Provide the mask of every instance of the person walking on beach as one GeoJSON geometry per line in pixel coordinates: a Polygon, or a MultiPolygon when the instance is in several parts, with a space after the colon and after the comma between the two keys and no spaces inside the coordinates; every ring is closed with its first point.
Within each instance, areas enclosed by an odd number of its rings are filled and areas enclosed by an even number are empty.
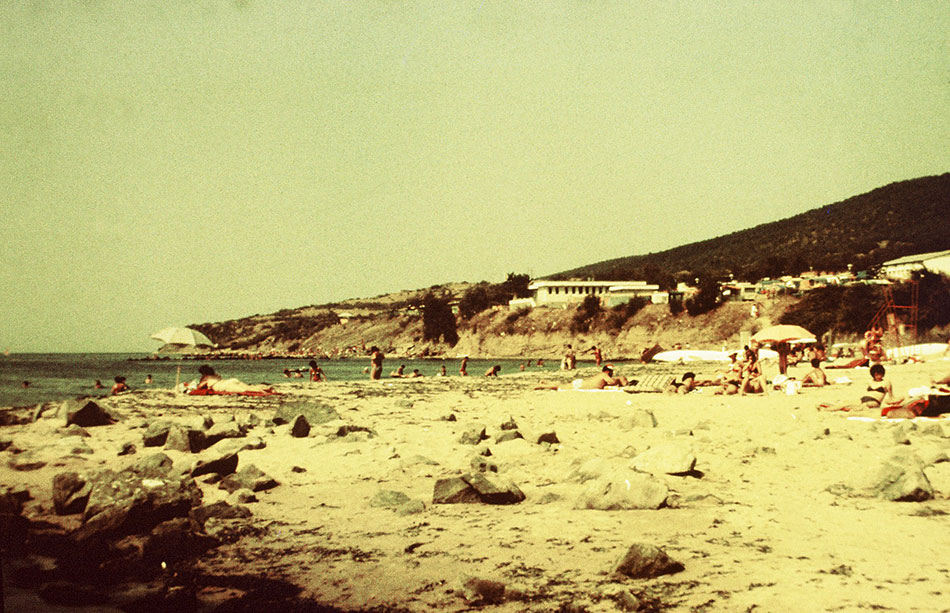
{"type": "Polygon", "coordinates": [[[371,369],[370,376],[372,380],[377,380],[381,379],[381,375],[383,368],[384,355],[377,346],[371,346],[371,369]]]}
{"type": "Polygon", "coordinates": [[[600,349],[595,345],[592,349],[595,361],[595,365],[600,368],[602,361],[602,354],[600,349]]]}

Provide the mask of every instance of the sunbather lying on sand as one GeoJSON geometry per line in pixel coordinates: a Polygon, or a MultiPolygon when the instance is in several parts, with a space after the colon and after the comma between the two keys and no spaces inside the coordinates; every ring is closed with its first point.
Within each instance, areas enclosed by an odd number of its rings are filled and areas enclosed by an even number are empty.
{"type": "Polygon", "coordinates": [[[623,377],[613,377],[613,366],[608,364],[603,367],[602,372],[596,375],[582,379],[576,379],[569,385],[539,385],[532,389],[539,390],[551,389],[556,390],[565,390],[580,389],[584,390],[597,389],[603,389],[608,386],[621,386],[629,384],[627,378],[623,377]]]}
{"type": "Polygon", "coordinates": [[[259,384],[253,385],[244,383],[235,378],[225,379],[218,375],[210,365],[203,365],[197,370],[202,376],[195,389],[207,389],[216,392],[234,393],[238,394],[248,392],[261,392],[270,393],[274,391],[272,387],[266,384],[259,384]]]}
{"type": "Polygon", "coordinates": [[[665,393],[672,394],[686,394],[694,390],[696,387],[695,373],[691,372],[687,372],[682,375],[681,381],[672,381],[665,391],[665,393]]]}

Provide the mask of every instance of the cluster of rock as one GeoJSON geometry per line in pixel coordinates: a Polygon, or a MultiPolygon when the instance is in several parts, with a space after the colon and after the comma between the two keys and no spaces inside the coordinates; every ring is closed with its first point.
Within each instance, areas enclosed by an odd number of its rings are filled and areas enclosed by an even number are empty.
{"type": "MultiPolygon", "coordinates": [[[[66,605],[107,604],[129,610],[194,610],[196,588],[163,571],[171,565],[186,565],[226,537],[243,529],[234,523],[245,521],[253,514],[243,503],[256,501],[255,493],[278,486],[278,482],[253,465],[239,466],[240,452],[265,446],[261,439],[247,436],[248,430],[262,422],[252,415],[242,424],[230,418],[216,422],[209,417],[200,417],[181,423],[163,419],[146,424],[140,445],[186,452],[194,459],[177,465],[162,451],[146,454],[119,470],[99,469],[60,472],[52,478],[53,511],[59,516],[79,515],[78,527],[67,533],[42,527],[45,522],[34,523],[22,516],[23,506],[32,497],[25,488],[4,488],[0,493],[0,516],[7,549],[22,556],[11,566],[14,584],[35,588],[47,602],[66,605]],[[211,504],[203,504],[198,478],[229,493],[227,499],[211,504]]],[[[87,453],[85,428],[108,426],[118,419],[91,400],[73,400],[35,412],[34,419],[63,420],[62,439],[50,445],[58,452],[87,453]],[[60,442],[75,440],[64,447],[60,442]]],[[[5,446],[13,455],[8,464],[18,470],[34,470],[45,465],[49,450],[21,450],[11,443],[5,446]]],[[[136,454],[134,440],[124,443],[120,455],[136,454]]]]}
{"type": "Polygon", "coordinates": [[[944,438],[950,435],[950,431],[945,431],[939,423],[924,423],[919,425],[910,420],[890,425],[893,429],[891,435],[896,447],[883,457],[877,458],[869,464],[867,473],[854,476],[851,480],[833,485],[828,490],[838,496],[878,498],[898,502],[922,502],[935,499],[936,491],[929,474],[936,478],[944,476],[943,493],[950,493],[950,481],[946,480],[947,470],[937,471],[938,467],[946,467],[950,461],[950,453],[946,450],[927,453],[913,444],[915,439],[944,438]]]}
{"type": "MultiPolygon", "coordinates": [[[[502,444],[510,441],[525,440],[513,417],[499,425],[499,432],[492,437],[488,436],[486,426],[479,424],[463,425],[457,439],[459,444],[476,446],[476,455],[471,458],[470,465],[471,471],[438,479],[434,485],[432,500],[434,504],[479,503],[501,505],[517,504],[525,500],[525,495],[517,485],[510,481],[487,473],[498,473],[498,464],[485,458],[492,455],[489,446],[481,446],[482,442],[493,438],[495,444],[502,444]]],[[[549,446],[561,443],[554,431],[541,434],[537,439],[537,444],[549,446]]],[[[452,415],[444,419],[448,421],[456,421],[452,415]]]]}

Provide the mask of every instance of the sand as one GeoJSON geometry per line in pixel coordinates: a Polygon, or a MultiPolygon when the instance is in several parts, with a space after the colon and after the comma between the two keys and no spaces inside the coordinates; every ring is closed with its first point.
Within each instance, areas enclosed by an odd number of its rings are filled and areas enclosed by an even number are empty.
{"type": "MultiPolygon", "coordinates": [[[[818,403],[843,404],[857,400],[869,379],[865,369],[829,372],[855,382],[789,395],[722,397],[707,389],[685,396],[614,392],[532,391],[540,375],[525,373],[488,380],[480,377],[318,384],[288,383],[279,398],[188,398],[161,390],[105,400],[103,404],[125,418],[115,425],[89,428],[91,455],[67,455],[39,469],[23,472],[8,468],[9,451],[0,454],[0,478],[4,484],[26,485],[34,497],[23,513],[72,527],[79,516],[52,516],[51,478],[61,471],[124,466],[152,450],[140,446],[144,421],[160,417],[183,420],[206,414],[217,420],[254,413],[266,421],[278,403],[305,396],[334,406],[342,419],[314,427],[308,438],[292,438],[288,425],[254,427],[249,435],[263,438],[266,448],[240,452],[241,465],[254,464],[281,483],[248,504],[256,532],[207,552],[198,565],[207,574],[244,574],[279,579],[303,588],[298,596],[346,610],[375,610],[614,611],[639,604],[641,610],[698,611],[938,611],[950,607],[950,461],[932,463],[925,470],[935,497],[925,502],[895,502],[875,497],[860,488],[873,482],[883,461],[896,451],[911,450],[926,462],[950,452],[950,420],[879,420],[871,413],[818,412],[818,403]],[[693,450],[696,466],[688,476],[657,475],[669,489],[668,505],[660,509],[607,511],[575,508],[587,473],[626,471],[639,453],[671,446],[693,450]],[[513,505],[431,504],[436,479],[469,471],[477,447],[457,441],[469,424],[485,425],[498,480],[511,480],[525,495],[525,501],[513,505]],[[653,544],[684,565],[684,571],[651,579],[634,579],[613,574],[614,565],[633,543],[653,544]],[[468,576],[504,583],[504,600],[496,605],[468,601],[460,584],[468,576]],[[370,504],[381,490],[399,491],[425,506],[398,509],[370,504]],[[502,422],[515,421],[524,439],[495,443],[502,422]],[[630,415],[653,412],[657,427],[635,426],[630,415]],[[125,441],[137,442],[137,455],[116,456],[125,441]],[[536,444],[539,435],[555,431],[560,444],[536,444]],[[344,423],[373,430],[335,436],[344,423]]],[[[898,394],[950,371],[950,360],[887,367],[898,394]]],[[[22,448],[43,445],[54,433],[50,419],[33,424],[4,427],[0,433],[22,448]]],[[[198,596],[208,606],[240,594],[240,589],[208,586],[198,596]]],[[[205,503],[226,498],[226,493],[199,479],[205,503]]],[[[166,451],[182,467],[195,459],[184,452],[166,451]]]]}

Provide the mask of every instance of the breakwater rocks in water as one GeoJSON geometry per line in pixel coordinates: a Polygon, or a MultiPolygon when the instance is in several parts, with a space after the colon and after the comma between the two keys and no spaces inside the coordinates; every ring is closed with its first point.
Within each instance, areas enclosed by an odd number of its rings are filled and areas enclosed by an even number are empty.
{"type": "MultiPolygon", "coordinates": [[[[928,606],[946,584],[941,526],[950,512],[950,425],[944,421],[890,422],[816,411],[817,403],[842,403],[861,390],[845,386],[767,397],[670,396],[616,392],[533,391],[541,375],[525,374],[491,380],[477,377],[340,383],[308,388],[284,385],[279,396],[252,398],[236,396],[192,397],[156,391],[7,412],[0,430],[0,467],[7,607],[42,608],[43,603],[89,604],[123,610],[448,610],[551,611],[802,609],[801,593],[809,593],[808,608],[928,606]]],[[[896,387],[909,386],[939,367],[920,366],[892,368],[896,387]]]]}

